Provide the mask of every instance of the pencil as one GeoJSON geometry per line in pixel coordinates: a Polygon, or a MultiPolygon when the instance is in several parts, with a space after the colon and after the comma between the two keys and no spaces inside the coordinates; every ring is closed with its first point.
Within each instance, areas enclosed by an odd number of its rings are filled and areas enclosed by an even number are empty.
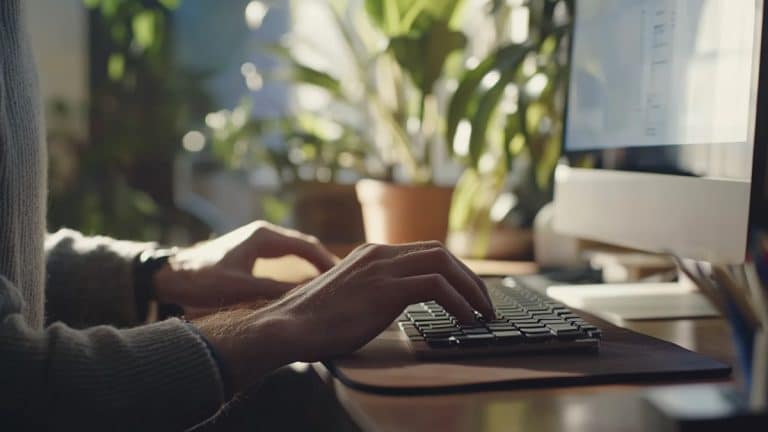
{"type": "Polygon", "coordinates": [[[688,279],[698,287],[700,292],[707,298],[720,313],[721,315],[726,316],[728,315],[728,310],[724,299],[720,293],[713,287],[711,283],[704,281],[702,277],[693,273],[686,265],[682,258],[676,255],[672,254],[671,255],[678,267],[688,279]]]}
{"type": "Polygon", "coordinates": [[[751,303],[756,303],[749,296],[748,292],[749,288],[741,286],[735,282],[733,280],[729,273],[718,266],[712,265],[713,278],[723,287],[725,292],[727,292],[728,298],[732,300],[738,310],[743,316],[745,321],[752,329],[756,329],[762,326],[761,320],[758,316],[756,309],[751,303]]]}

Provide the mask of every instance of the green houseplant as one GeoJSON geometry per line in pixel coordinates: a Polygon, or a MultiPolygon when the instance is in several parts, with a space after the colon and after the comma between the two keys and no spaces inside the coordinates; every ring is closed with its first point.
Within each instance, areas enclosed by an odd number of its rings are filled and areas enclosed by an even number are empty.
{"type": "MultiPolygon", "coordinates": [[[[358,182],[358,192],[369,227],[368,240],[394,242],[445,238],[447,209],[449,205],[451,237],[465,240],[453,244],[463,255],[486,256],[491,248],[492,233],[501,219],[512,220],[516,226],[529,228],[538,209],[551,199],[553,171],[560,154],[567,44],[572,6],[571,0],[546,0],[516,3],[497,0],[488,2],[487,19],[495,29],[491,50],[473,65],[463,61],[476,54],[470,49],[476,32],[465,33],[460,30],[466,7],[462,1],[429,2],[416,0],[364,1],[365,20],[355,16],[349,2],[331,2],[336,23],[358,67],[358,76],[364,90],[362,100],[345,99],[367,111],[374,130],[386,140],[379,153],[384,169],[376,179],[358,182]],[[433,152],[444,140],[452,155],[466,167],[455,189],[434,187],[433,152]],[[525,26],[529,29],[523,40],[511,41],[509,27],[521,24],[512,19],[521,10],[527,11],[525,26]],[[448,85],[454,78],[458,83],[454,90],[448,85]],[[378,44],[365,43],[366,39],[378,40],[378,44]],[[366,37],[366,31],[379,37],[366,37]]],[[[313,71],[313,77],[323,76],[323,82],[339,83],[323,71],[313,71]]],[[[302,70],[312,69],[299,64],[302,70]]]]}
{"type": "MultiPolygon", "coordinates": [[[[298,110],[299,123],[328,122],[343,132],[335,134],[359,142],[358,173],[365,177],[356,187],[369,225],[368,240],[382,243],[445,238],[450,206],[452,232],[469,233],[473,239],[468,255],[485,255],[496,220],[512,214],[521,226],[529,225],[539,207],[549,200],[552,169],[558,157],[565,42],[568,30],[569,2],[546,0],[510,6],[509,2],[493,1],[485,13],[496,30],[491,49],[482,53],[483,60],[470,64],[474,33],[469,36],[460,30],[466,12],[463,0],[436,2],[414,0],[378,1],[330,0],[325,3],[345,55],[351,59],[352,70],[346,74],[316,66],[302,58],[295,46],[304,42],[293,38],[271,50],[289,66],[275,77],[297,86],[310,86],[324,91],[332,102],[332,109],[298,110]],[[434,154],[444,143],[465,168],[454,195],[453,188],[435,186],[434,154]],[[524,40],[512,42],[506,37],[514,7],[529,9],[529,31],[524,40]]],[[[287,156],[297,151],[269,156],[273,163],[286,166],[289,173],[296,161],[287,156]]],[[[311,154],[318,154],[318,149],[337,145],[323,136],[313,139],[311,154]]],[[[254,128],[263,133],[263,124],[254,128]]]]}
{"type": "MultiPolygon", "coordinates": [[[[524,41],[513,42],[500,38],[492,52],[474,67],[465,71],[451,100],[446,117],[446,139],[452,146],[455,155],[465,164],[466,168],[457,185],[450,216],[450,246],[462,254],[477,257],[487,256],[492,246],[493,232],[499,222],[510,217],[517,227],[529,227],[539,209],[551,199],[554,169],[560,153],[567,71],[567,53],[572,1],[558,0],[543,0],[516,6],[528,8],[529,32],[524,41]],[[510,172],[515,178],[510,185],[510,172]]],[[[514,12],[508,2],[494,1],[493,15],[498,34],[510,25],[508,21],[514,12]]]]}
{"type": "Polygon", "coordinates": [[[328,71],[309,66],[287,45],[277,51],[290,63],[293,73],[288,77],[295,83],[307,84],[324,89],[333,99],[335,105],[345,107],[341,115],[332,119],[360,138],[373,152],[368,153],[366,178],[356,184],[366,223],[366,236],[369,241],[391,243],[430,239],[445,240],[452,188],[436,186],[434,182],[433,154],[442,137],[442,103],[439,92],[451,57],[465,48],[467,37],[457,28],[463,1],[453,0],[438,2],[405,0],[383,1],[328,1],[328,8],[346,55],[352,59],[352,70],[343,79],[328,71]],[[362,113],[361,120],[351,123],[345,114],[351,111],[362,113]]]}

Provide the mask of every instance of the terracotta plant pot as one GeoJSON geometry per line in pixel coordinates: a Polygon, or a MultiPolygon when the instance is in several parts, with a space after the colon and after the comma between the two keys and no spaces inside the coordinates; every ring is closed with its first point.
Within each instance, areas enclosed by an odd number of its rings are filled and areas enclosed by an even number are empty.
{"type": "Polygon", "coordinates": [[[295,225],[298,230],[316,236],[323,242],[330,245],[349,244],[359,244],[364,240],[363,225],[360,206],[356,197],[355,186],[343,184],[314,182],[300,182],[293,186],[292,190],[295,196],[295,203],[293,207],[293,216],[295,225]]]}
{"type": "Polygon", "coordinates": [[[356,186],[358,200],[361,204],[366,238],[367,242],[392,244],[431,240],[445,241],[448,227],[448,218],[453,190],[451,187],[401,185],[377,180],[365,179],[358,182],[356,186]]]}
{"type": "Polygon", "coordinates": [[[531,229],[495,227],[490,234],[488,244],[480,254],[476,251],[474,246],[478,239],[476,234],[465,231],[451,231],[446,242],[449,249],[457,255],[464,258],[479,259],[514,260],[531,260],[533,253],[533,233],[531,229]]]}

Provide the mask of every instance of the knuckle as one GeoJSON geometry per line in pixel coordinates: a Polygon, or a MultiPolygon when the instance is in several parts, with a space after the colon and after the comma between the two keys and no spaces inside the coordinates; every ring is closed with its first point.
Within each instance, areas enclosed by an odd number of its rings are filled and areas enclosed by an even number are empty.
{"type": "Polygon", "coordinates": [[[433,248],[428,251],[429,255],[440,265],[445,266],[449,265],[453,263],[453,261],[447,250],[440,248],[433,248]]]}
{"type": "Polygon", "coordinates": [[[256,222],[253,224],[253,228],[251,236],[253,237],[265,234],[271,232],[271,230],[265,223],[261,222],[256,222]]]}
{"type": "Polygon", "coordinates": [[[449,285],[448,281],[447,280],[443,275],[439,274],[431,274],[430,276],[429,274],[430,283],[437,288],[443,289],[448,287],[449,285]]]}
{"type": "Polygon", "coordinates": [[[382,257],[385,256],[388,246],[381,244],[375,244],[371,243],[366,251],[366,255],[372,258],[382,257]]]}

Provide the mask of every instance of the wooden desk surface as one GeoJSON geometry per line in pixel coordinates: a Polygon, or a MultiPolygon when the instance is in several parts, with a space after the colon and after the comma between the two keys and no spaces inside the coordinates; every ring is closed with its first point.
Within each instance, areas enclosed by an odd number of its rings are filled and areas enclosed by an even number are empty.
{"type": "MultiPolygon", "coordinates": [[[[330,376],[324,368],[317,366],[318,371],[332,387],[339,402],[360,427],[367,431],[507,431],[639,431],[649,430],[645,422],[641,397],[643,385],[609,385],[510,391],[477,392],[442,395],[416,396],[390,396],[368,393],[351,389],[330,376]]],[[[719,319],[702,319],[635,322],[626,327],[671,342],[733,365],[734,356],[726,323],[719,319]]],[[[535,270],[535,266],[525,263],[506,263],[468,262],[480,274],[524,273],[535,270]]]]}

